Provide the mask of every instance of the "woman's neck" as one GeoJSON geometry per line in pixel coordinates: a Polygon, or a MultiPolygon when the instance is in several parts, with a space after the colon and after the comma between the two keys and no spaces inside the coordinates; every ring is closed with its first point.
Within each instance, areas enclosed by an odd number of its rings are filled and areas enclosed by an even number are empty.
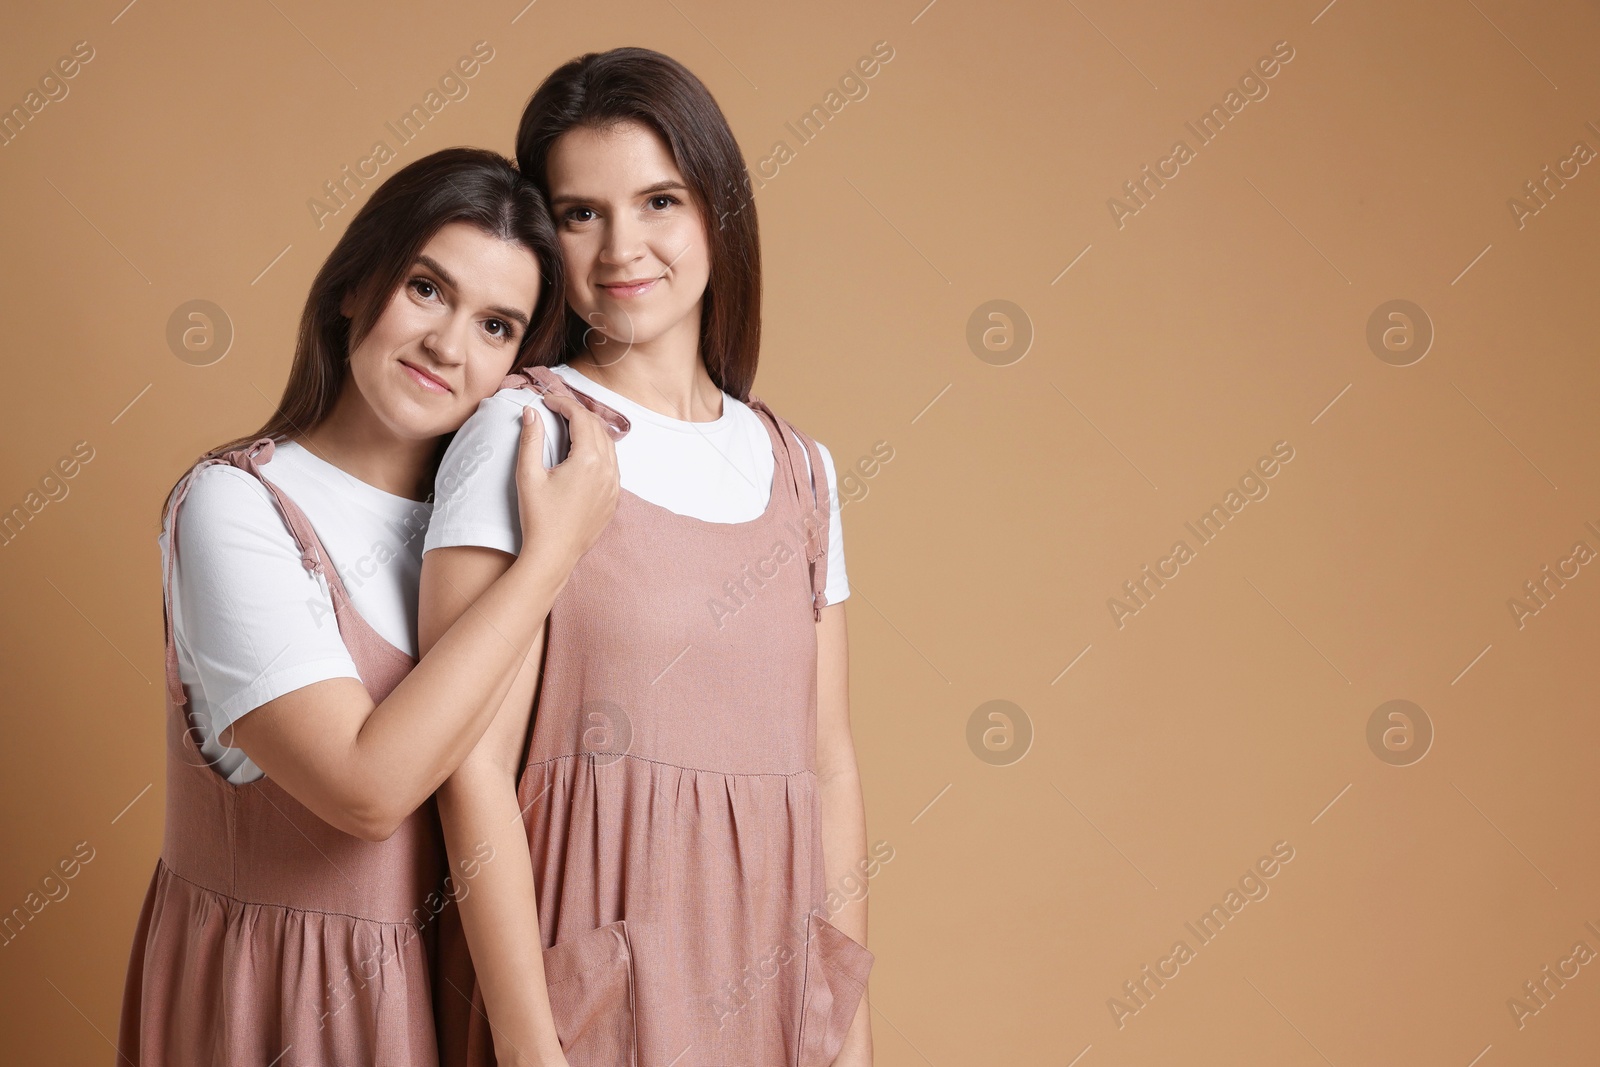
{"type": "Polygon", "coordinates": [[[603,342],[572,358],[569,363],[582,374],[650,410],[678,421],[711,422],[722,417],[722,393],[706,370],[699,352],[698,311],[687,317],[693,329],[674,330],[647,343],[603,342]]]}
{"type": "Polygon", "coordinates": [[[339,397],[329,415],[316,427],[289,437],[317,456],[363,482],[394,495],[417,501],[425,500],[433,489],[434,469],[440,439],[409,439],[396,436],[373,414],[347,373],[339,397]]]}

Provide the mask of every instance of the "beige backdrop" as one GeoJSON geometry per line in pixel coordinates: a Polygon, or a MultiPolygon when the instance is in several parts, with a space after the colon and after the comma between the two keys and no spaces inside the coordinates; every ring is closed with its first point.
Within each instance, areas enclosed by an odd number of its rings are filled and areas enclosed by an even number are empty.
{"type": "Polygon", "coordinates": [[[827,444],[845,473],[855,727],[872,839],[894,850],[871,884],[872,1012],[881,1065],[1581,1064],[1600,1056],[1600,869],[1594,760],[1600,529],[1594,318],[1600,203],[1600,11],[1573,0],[1187,4],[1047,3],[740,4],[690,0],[331,4],[97,0],[83,5],[12,5],[0,43],[0,107],[20,106],[0,146],[7,346],[0,509],[23,508],[0,548],[5,694],[0,914],[55,896],[0,946],[0,1011],[9,1062],[109,1062],[129,939],[162,832],[161,634],[156,515],[164,492],[202,449],[259,426],[280,392],[307,283],[351,213],[322,189],[387,141],[398,165],[450,144],[509,149],[523,101],[552,66],[583,51],[639,43],[676,55],[710,84],[756,171],[768,277],[761,395],[827,444]],[[403,145],[389,128],[480,42],[493,56],[403,145]],[[201,299],[212,331],[168,338],[201,299]],[[891,56],[870,79],[840,80],[875,49],[891,56]]]}

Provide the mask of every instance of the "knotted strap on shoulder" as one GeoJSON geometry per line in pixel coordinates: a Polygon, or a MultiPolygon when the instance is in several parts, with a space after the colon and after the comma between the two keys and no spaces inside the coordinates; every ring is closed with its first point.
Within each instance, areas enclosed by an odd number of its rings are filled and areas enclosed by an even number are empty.
{"type": "Polygon", "coordinates": [[[600,418],[612,440],[621,440],[631,429],[631,421],[619,411],[588,395],[571,387],[568,382],[549,368],[542,366],[531,366],[507,375],[500,384],[499,389],[529,388],[542,397],[552,393],[573,397],[600,418]]]}
{"type": "Polygon", "coordinates": [[[826,605],[827,548],[830,534],[831,502],[820,451],[814,439],[780,417],[761,399],[751,393],[747,402],[750,407],[764,414],[777,429],[776,435],[791,475],[791,489],[803,515],[802,522],[807,534],[806,549],[811,572],[814,621],[820,621],[821,608],[826,605]],[[809,478],[803,473],[807,459],[809,463],[809,478]],[[806,459],[800,457],[803,448],[806,459]]]}
{"type": "Polygon", "coordinates": [[[275,449],[274,438],[263,437],[242,448],[199,461],[184,477],[175,490],[169,510],[169,539],[163,589],[166,681],[169,696],[176,707],[184,707],[188,702],[180,680],[173,622],[171,585],[179,544],[178,510],[198,473],[212,464],[227,463],[249,472],[267,489],[290,531],[300,552],[303,567],[318,576],[328,591],[337,615],[349,604],[349,596],[335,568],[324,565],[326,553],[309,520],[298,506],[261,474],[260,466],[270,461],[275,449]]]}

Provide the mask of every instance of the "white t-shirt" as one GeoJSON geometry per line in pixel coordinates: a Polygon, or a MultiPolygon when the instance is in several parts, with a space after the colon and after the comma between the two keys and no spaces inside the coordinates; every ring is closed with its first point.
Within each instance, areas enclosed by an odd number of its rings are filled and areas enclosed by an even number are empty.
{"type": "MultiPolygon", "coordinates": [[[[681,421],[650,410],[563,364],[550,368],[575,388],[627,416],[632,429],[615,444],[622,488],[672,512],[711,522],[740,523],[760,517],[767,508],[775,464],[772,439],[759,414],[724,391],[722,417],[710,422],[681,421]]],[[[433,513],[423,550],[472,544],[516,554],[522,546],[514,468],[520,447],[521,409],[532,404],[544,419],[544,465],[553,468],[568,452],[566,425],[532,389],[505,389],[484,400],[456,434],[441,463],[433,513]]],[[[830,503],[829,539],[825,593],[829,605],[849,597],[834,465],[829,452],[819,441],[830,503]]]]}
{"type": "MultiPolygon", "coordinates": [[[[340,634],[329,593],[321,580],[303,567],[294,539],[265,486],[245,471],[226,463],[209,465],[195,476],[178,512],[179,550],[172,582],[173,616],[180,679],[187,686],[196,738],[213,767],[237,784],[263,777],[242,750],[220,746],[216,736],[248,712],[277,697],[324,679],[360,676],[340,634]]],[[[362,618],[390,643],[415,657],[418,595],[423,537],[434,505],[390,494],[358,479],[293,442],[279,441],[261,472],[307,515],[362,618]]],[[[158,541],[165,575],[171,520],[170,512],[158,541]]]]}

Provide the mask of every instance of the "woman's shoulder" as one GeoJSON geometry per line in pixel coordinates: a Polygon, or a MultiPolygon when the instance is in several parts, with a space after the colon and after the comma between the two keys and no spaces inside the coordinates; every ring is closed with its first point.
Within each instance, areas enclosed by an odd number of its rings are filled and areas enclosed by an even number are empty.
{"type": "Polygon", "coordinates": [[[192,468],[186,476],[189,484],[178,511],[184,519],[186,530],[192,521],[188,516],[204,516],[208,521],[225,519],[229,508],[241,508],[248,511],[254,502],[270,504],[270,491],[258,479],[247,471],[227,462],[215,462],[192,468]]]}
{"type": "Polygon", "coordinates": [[[467,425],[492,425],[503,428],[508,422],[516,428],[520,423],[520,413],[523,407],[531,405],[543,412],[548,412],[543,396],[526,385],[512,385],[502,388],[481,400],[467,421],[467,425]]]}
{"type": "Polygon", "coordinates": [[[500,480],[509,483],[520,448],[521,412],[525,406],[533,406],[544,422],[544,465],[552,468],[564,454],[566,437],[564,422],[556,413],[547,407],[539,394],[527,387],[508,387],[480,400],[473,413],[456,432],[441,459],[435,482],[435,522],[441,519],[440,506],[447,508],[460,503],[464,495],[490,491],[500,480]],[[473,477],[479,470],[487,472],[487,477],[473,477]],[[471,483],[479,488],[469,490],[471,483]]]}
{"type": "Polygon", "coordinates": [[[808,443],[815,446],[826,458],[829,454],[827,448],[819,438],[805,431],[793,423],[786,420],[787,429],[794,440],[804,446],[808,443]]]}
{"type": "MultiPolygon", "coordinates": [[[[784,427],[794,441],[802,446],[801,450],[808,468],[810,463],[810,449],[805,447],[808,442],[816,447],[820,454],[831,481],[833,468],[831,453],[827,447],[820,439],[804,430],[788,417],[777,412],[764,401],[759,401],[768,411],[777,417],[780,426],[784,427]]],[[[751,404],[740,404],[749,412],[752,424],[759,425],[760,418],[754,410],[754,397],[751,404]]]]}
{"type": "Polygon", "coordinates": [[[751,448],[759,453],[771,452],[771,441],[763,419],[755,410],[757,402],[777,419],[777,424],[798,447],[802,468],[807,478],[812,476],[812,453],[806,442],[814,445],[821,459],[823,471],[822,486],[827,494],[834,495],[837,479],[831,452],[820,440],[800,428],[785,416],[779,414],[769,405],[752,397],[750,402],[742,402],[726,394],[724,395],[748,413],[748,427],[745,432],[749,435],[751,448]]]}
{"type": "Polygon", "coordinates": [[[562,435],[563,422],[557,413],[547,407],[542,396],[526,386],[514,386],[501,389],[479,401],[473,413],[456,433],[446,454],[448,459],[450,451],[461,452],[461,446],[469,445],[477,452],[486,447],[509,448],[515,453],[515,445],[521,434],[521,412],[524,407],[532,406],[544,420],[546,431],[562,435]]]}
{"type": "Polygon", "coordinates": [[[229,531],[266,531],[274,538],[292,539],[274,499],[273,488],[294,502],[297,508],[315,507],[318,497],[336,495],[340,487],[331,483],[321,464],[307,461],[305,447],[285,440],[275,441],[270,459],[259,466],[261,477],[225,460],[214,462],[203,460],[188,472],[189,487],[178,511],[181,535],[224,536],[229,531]],[[271,489],[262,479],[272,482],[271,489]]]}
{"type": "MultiPolygon", "coordinates": [[[[821,458],[827,486],[831,490],[836,483],[836,475],[833,461],[830,450],[819,440],[813,437],[809,440],[814,444],[821,458]]],[[[810,450],[802,447],[803,453],[808,474],[811,466],[811,455],[810,450]]],[[[795,430],[796,440],[804,445],[806,438],[801,436],[799,431],[795,430]]]]}
{"type": "Polygon", "coordinates": [[[763,398],[758,398],[757,394],[751,394],[747,401],[739,402],[751,413],[752,419],[759,419],[755,409],[759,407],[776,418],[779,424],[785,427],[799,440],[803,441],[809,439],[815,441],[815,437],[806,432],[797,422],[786,413],[778,409],[763,398]]]}
{"type": "Polygon", "coordinates": [[[209,463],[190,472],[188,489],[175,510],[169,507],[160,539],[164,552],[174,521],[185,549],[199,544],[214,548],[246,542],[258,542],[262,537],[292,542],[292,537],[272,502],[269,490],[250,473],[229,463],[209,463]]]}

